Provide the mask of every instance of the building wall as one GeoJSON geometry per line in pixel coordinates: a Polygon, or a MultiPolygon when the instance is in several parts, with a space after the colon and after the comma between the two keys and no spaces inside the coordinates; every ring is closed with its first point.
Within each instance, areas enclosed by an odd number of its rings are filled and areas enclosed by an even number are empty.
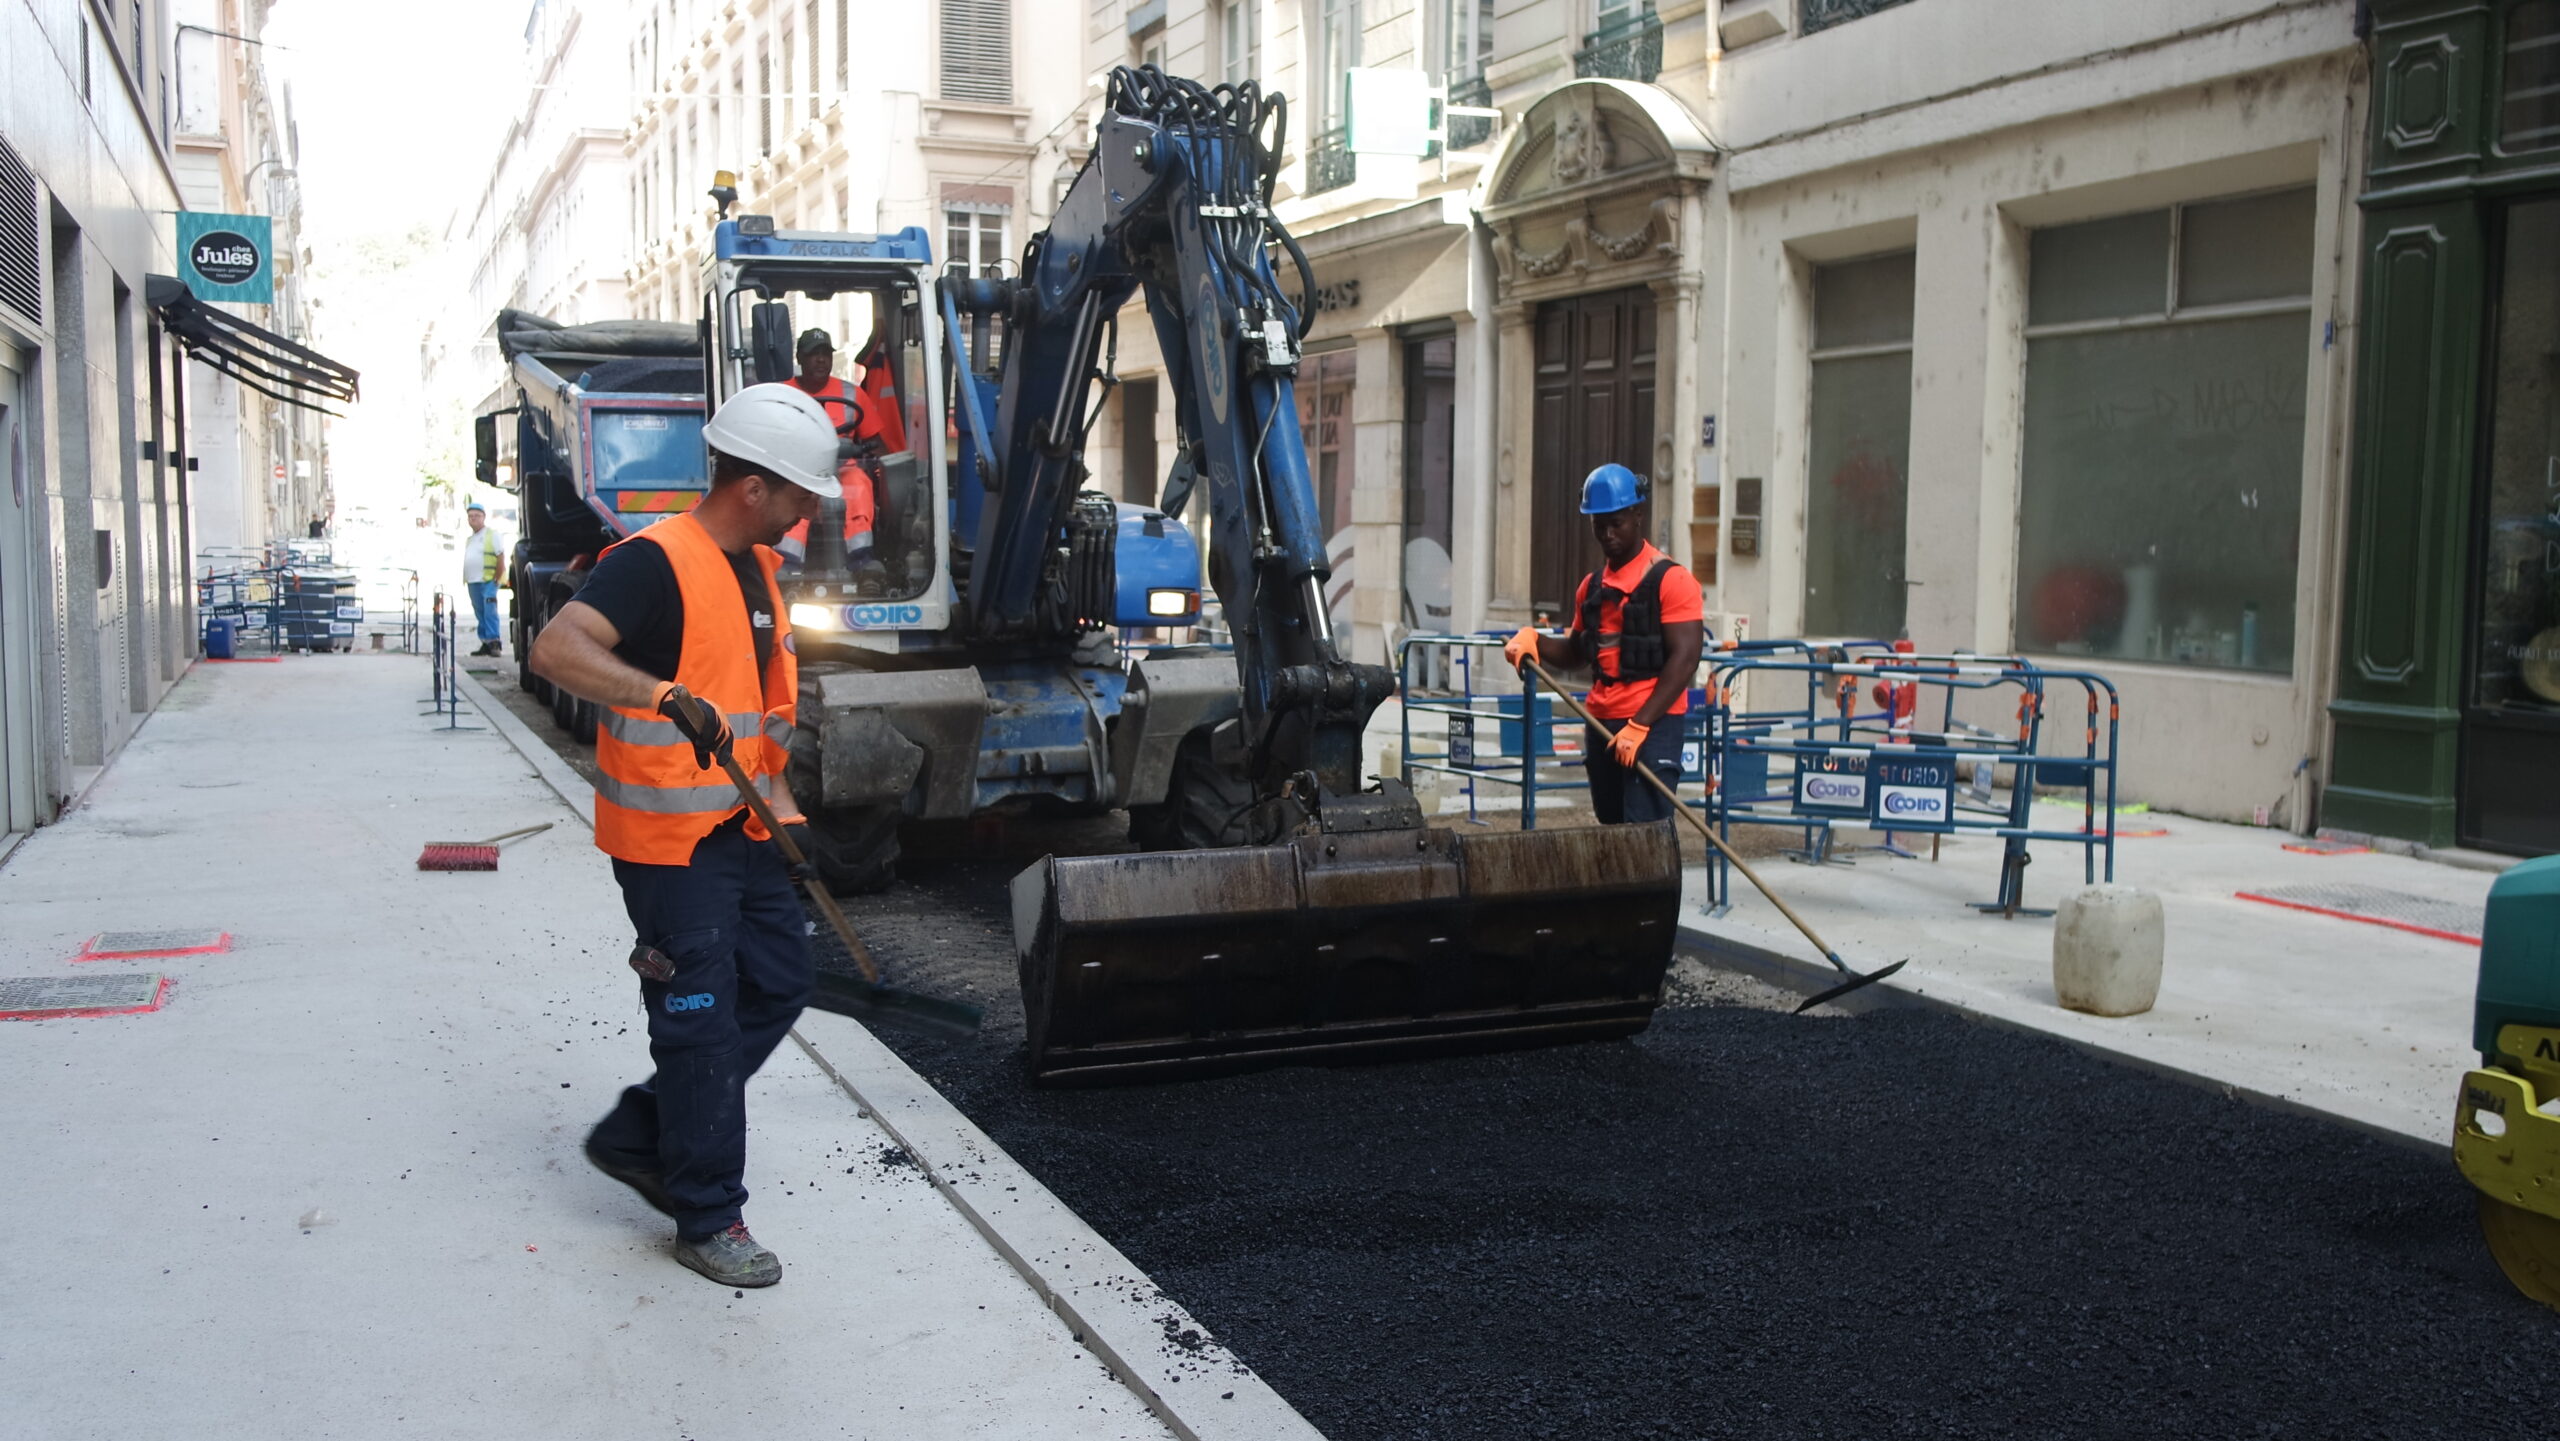
{"type": "Polygon", "coordinates": [[[0,303],[1,380],[18,392],[0,443],[13,476],[0,518],[0,832],[51,821],[97,767],[112,757],[194,654],[184,456],[173,456],[172,364],[144,309],[145,276],[173,270],[171,212],[180,198],[168,131],[172,22],[165,5],[145,3],[137,25],[109,31],[95,25],[96,10],[60,2],[0,7],[0,138],[32,177],[34,229],[0,238],[42,287],[35,314],[0,303]],[[154,407],[154,368],[160,370],[162,405],[154,407]]]}
{"type": "MultiPolygon", "coordinates": [[[[2348,5],[2056,7],[2045,24],[2005,27],[2014,43],[1983,47],[1983,35],[2004,32],[1999,5],[1929,0],[1809,36],[1779,38],[1726,56],[1710,117],[1729,150],[1709,207],[1726,269],[1708,343],[1720,393],[1720,452],[1696,457],[1710,476],[1765,481],[1762,553],[1724,556],[1720,607],[1753,615],[1759,635],[1801,634],[1806,618],[1810,325],[1814,266],[1861,255],[1916,250],[1907,551],[1909,632],[1923,650],[2011,651],[2022,633],[2015,607],[2029,235],[2039,227],[2293,185],[2314,186],[2316,243],[2305,332],[2301,496],[2290,673],[2268,675],[2095,656],[2043,655],[2046,664],[2096,667],[2123,691],[2125,779],[2132,795],[2191,813],[2247,820],[2259,806],[2304,825],[2309,797],[2296,776],[2318,774],[2333,667],[2337,554],[2357,273],[2351,181],[2360,166],[2364,78],[2348,5]]],[[[1734,484],[1717,492],[1729,516],[1734,484]]]]}

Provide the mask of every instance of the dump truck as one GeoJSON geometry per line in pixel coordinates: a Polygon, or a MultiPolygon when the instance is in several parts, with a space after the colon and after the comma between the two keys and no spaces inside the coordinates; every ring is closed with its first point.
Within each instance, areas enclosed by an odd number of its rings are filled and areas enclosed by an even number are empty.
{"type": "Polygon", "coordinates": [[[582,743],[593,743],[597,706],[543,682],[525,662],[546,619],[574,597],[601,550],[666,514],[687,511],[707,488],[701,344],[695,325],[627,319],[567,327],[524,311],[508,309],[497,318],[496,335],[509,369],[498,403],[475,418],[476,478],[519,496],[520,533],[511,551],[504,585],[513,598],[512,643],[520,685],[550,706],[555,720],[582,743]]]}
{"type": "Polygon", "coordinates": [[[1387,667],[1355,661],[1326,604],[1329,561],[1292,388],[1314,310],[1312,271],[1272,209],[1287,102],[1248,83],[1212,91],[1148,67],[1113,72],[1092,154],[1011,275],[938,271],[922,229],[872,234],[779,229],[771,216],[729,214],[736,190],[725,173],[698,294],[705,411],[745,386],[789,379],[799,329],[827,325],[863,368],[864,388],[895,411],[892,449],[847,454],[875,499],[872,565],[848,563],[841,501],[827,501],[783,584],[802,681],[789,779],[811,821],[810,858],[833,890],[864,890],[894,877],[901,824],[1018,812],[1125,813],[1139,853],[1045,857],[1010,883],[1031,1073],[1047,1084],[1162,1078],[1297,1060],[1377,1057],[1631,1035],[1649,1023],[1675,942],[1679,855],[1669,824],[1470,835],[1431,825],[1406,786],[1364,777],[1363,728],[1395,687],[1387,667]],[[1122,309],[1142,294],[1176,408],[1178,455],[1155,506],[1124,503],[1089,487],[1084,444],[1112,374],[1122,309]],[[1143,638],[1201,621],[1205,577],[1231,641],[1159,645],[1143,638]],[[1206,551],[1184,517],[1197,497],[1206,551]]]}

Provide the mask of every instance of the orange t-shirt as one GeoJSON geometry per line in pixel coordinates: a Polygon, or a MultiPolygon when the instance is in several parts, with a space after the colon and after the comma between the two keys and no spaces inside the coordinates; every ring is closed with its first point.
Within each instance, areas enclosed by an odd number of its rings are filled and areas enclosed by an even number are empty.
{"type": "MultiPolygon", "coordinates": [[[[1594,717],[1612,720],[1632,719],[1652,696],[1658,676],[1619,680],[1617,648],[1611,646],[1598,649],[1597,672],[1586,703],[1594,717]]],[[[1604,569],[1602,582],[1611,593],[1602,599],[1599,631],[1603,636],[1620,633],[1622,603],[1619,597],[1633,592],[1654,564],[1665,557],[1649,540],[1625,565],[1604,569]]],[[[1666,623],[1704,620],[1703,592],[1688,568],[1674,563],[1664,572],[1659,589],[1661,620],[1666,623]]],[[[1666,715],[1685,714],[1689,701],[1685,689],[1671,702],[1666,715]]],[[[1576,590],[1572,614],[1578,619],[1589,583],[1587,575],[1576,590]]]]}

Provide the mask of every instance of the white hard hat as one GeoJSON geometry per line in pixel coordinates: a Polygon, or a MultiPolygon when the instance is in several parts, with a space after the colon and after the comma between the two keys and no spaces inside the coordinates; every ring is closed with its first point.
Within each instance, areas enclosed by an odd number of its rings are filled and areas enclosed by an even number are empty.
{"type": "Polygon", "coordinates": [[[842,495],[836,474],[838,440],[824,407],[806,393],[787,383],[764,383],[745,387],[725,400],[704,428],[702,437],[712,450],[736,458],[828,499],[842,495]]]}

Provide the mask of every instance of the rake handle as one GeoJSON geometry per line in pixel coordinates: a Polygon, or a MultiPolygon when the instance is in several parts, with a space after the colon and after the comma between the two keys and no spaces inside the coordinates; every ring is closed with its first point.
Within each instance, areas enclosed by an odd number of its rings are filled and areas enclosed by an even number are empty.
{"type": "MultiPolygon", "coordinates": [[[[735,759],[730,745],[724,743],[716,754],[717,761],[755,817],[776,840],[786,859],[796,868],[806,867],[807,859],[735,759]]],[[[817,904],[867,982],[876,987],[882,982],[878,965],[824,884],[803,884],[803,892],[817,904]]]]}
{"type": "MultiPolygon", "coordinates": [[[[1690,822],[1700,835],[1766,897],[1832,965],[1845,972],[1856,974],[1813,928],[1695,813],[1679,801],[1675,791],[1647,766],[1630,767],[1669,802],[1674,812],[1690,822]]],[[[1534,656],[1522,662],[1588,726],[1606,736],[1615,735],[1596,718],[1534,656]]]]}

